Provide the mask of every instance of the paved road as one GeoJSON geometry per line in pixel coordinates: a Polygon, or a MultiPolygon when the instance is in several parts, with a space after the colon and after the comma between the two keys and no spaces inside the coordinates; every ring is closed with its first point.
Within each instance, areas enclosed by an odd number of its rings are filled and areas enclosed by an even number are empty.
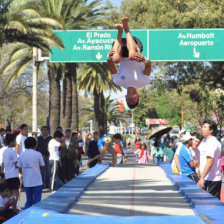
{"type": "MultiPolygon", "coordinates": [[[[129,161],[128,163],[115,168],[112,167],[99,177],[88,189],[77,204],[70,210],[70,214],[97,215],[128,216],[146,216],[169,215],[194,215],[193,211],[176,189],[166,177],[166,176],[162,169],[152,164],[152,162],[148,165],[140,165],[136,164],[135,157],[133,153],[133,149],[128,150],[129,161]]],[[[111,156],[107,155],[105,161],[111,161],[111,156]]]]}
{"type": "Polygon", "coordinates": [[[194,215],[194,212],[186,202],[182,196],[180,196],[176,189],[166,177],[161,168],[154,166],[136,166],[134,167],[123,167],[111,168],[98,178],[94,184],[89,187],[89,188],[81,198],[77,205],[74,206],[70,211],[71,214],[96,215],[129,216],[143,216],[166,215],[194,215]]]}

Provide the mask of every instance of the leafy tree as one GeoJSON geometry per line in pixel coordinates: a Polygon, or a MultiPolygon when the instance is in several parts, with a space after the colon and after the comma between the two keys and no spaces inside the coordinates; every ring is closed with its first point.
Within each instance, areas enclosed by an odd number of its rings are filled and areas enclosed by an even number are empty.
{"type": "MultiPolygon", "coordinates": [[[[124,15],[129,17],[130,21],[130,28],[145,28],[149,29],[152,28],[156,29],[167,28],[222,28],[224,24],[224,2],[220,0],[213,1],[209,0],[187,0],[183,2],[178,0],[171,1],[163,0],[154,1],[150,0],[126,0],[122,2],[120,16],[124,15]]],[[[198,120],[202,120],[202,116],[209,116],[210,113],[208,104],[209,100],[208,92],[212,91],[212,89],[218,88],[223,89],[224,87],[223,62],[179,62],[177,63],[158,63],[154,64],[154,71],[163,79],[172,79],[172,85],[177,91],[179,95],[183,97],[183,93],[186,92],[186,88],[197,83],[197,89],[191,90],[194,92],[198,92],[197,96],[202,96],[192,103],[197,108],[202,107],[198,120]]],[[[191,113],[187,114],[187,110],[185,108],[185,117],[190,117],[191,113]]],[[[168,86],[170,82],[167,81],[168,86]]]]}

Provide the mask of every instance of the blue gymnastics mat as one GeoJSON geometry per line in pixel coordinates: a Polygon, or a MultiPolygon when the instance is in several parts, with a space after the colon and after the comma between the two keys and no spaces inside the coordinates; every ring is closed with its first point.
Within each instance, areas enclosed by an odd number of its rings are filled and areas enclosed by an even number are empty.
{"type": "Polygon", "coordinates": [[[149,223],[164,224],[168,223],[177,224],[193,224],[191,223],[198,224],[206,224],[199,217],[195,216],[162,216],[142,217],[136,216],[130,217],[108,216],[93,216],[73,215],[59,214],[55,213],[49,214],[41,212],[35,211],[34,211],[22,222],[18,223],[21,224],[56,224],[62,224],[60,223],[69,224],[79,223],[110,224],[130,224],[149,223]]]}

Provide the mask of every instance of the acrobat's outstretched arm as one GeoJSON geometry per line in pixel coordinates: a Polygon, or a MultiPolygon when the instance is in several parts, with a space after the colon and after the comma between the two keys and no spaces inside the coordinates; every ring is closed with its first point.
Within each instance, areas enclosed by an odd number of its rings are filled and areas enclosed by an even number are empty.
{"type": "Polygon", "coordinates": [[[151,61],[147,59],[145,59],[145,66],[144,75],[149,76],[150,76],[151,72],[151,61]]]}

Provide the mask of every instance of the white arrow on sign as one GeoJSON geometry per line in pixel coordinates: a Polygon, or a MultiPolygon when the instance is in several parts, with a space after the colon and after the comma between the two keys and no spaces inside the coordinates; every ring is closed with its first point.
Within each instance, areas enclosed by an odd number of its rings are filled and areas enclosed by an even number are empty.
{"type": "Polygon", "coordinates": [[[99,51],[96,55],[96,57],[99,61],[102,57],[102,55],[99,51]]]}
{"type": "Polygon", "coordinates": [[[193,50],[194,55],[192,55],[196,58],[199,58],[200,57],[200,53],[196,51],[196,50],[195,46],[193,50]]]}

